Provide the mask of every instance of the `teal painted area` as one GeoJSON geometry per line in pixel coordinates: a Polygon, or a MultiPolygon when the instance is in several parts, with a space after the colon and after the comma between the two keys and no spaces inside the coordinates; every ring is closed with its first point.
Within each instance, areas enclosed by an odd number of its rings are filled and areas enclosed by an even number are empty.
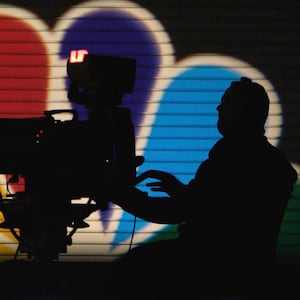
{"type": "Polygon", "coordinates": [[[299,255],[300,251],[300,181],[298,180],[295,186],[291,197],[288,204],[284,215],[283,222],[281,228],[277,246],[277,258],[279,262],[288,263],[300,263],[300,259],[299,255]]]}

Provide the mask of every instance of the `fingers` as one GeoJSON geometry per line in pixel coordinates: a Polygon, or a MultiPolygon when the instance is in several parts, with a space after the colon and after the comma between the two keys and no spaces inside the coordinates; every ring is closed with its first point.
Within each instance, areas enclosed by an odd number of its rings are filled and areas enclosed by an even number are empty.
{"type": "Polygon", "coordinates": [[[146,186],[151,187],[162,187],[162,182],[161,181],[158,181],[154,182],[150,182],[146,184],[146,186]]]}
{"type": "Polygon", "coordinates": [[[155,175],[156,171],[152,170],[147,170],[149,171],[146,171],[140,175],[136,177],[136,184],[137,184],[143,181],[148,178],[158,178],[155,175]]]}
{"type": "Polygon", "coordinates": [[[147,180],[147,175],[144,173],[136,177],[135,183],[137,184],[145,180],[146,178],[147,180]]]}
{"type": "Polygon", "coordinates": [[[151,191],[158,192],[165,192],[164,189],[157,187],[153,187],[152,186],[151,191]]]}
{"type": "Polygon", "coordinates": [[[150,182],[146,184],[146,186],[151,188],[151,191],[162,192],[164,191],[163,183],[160,181],[156,181],[154,182],[150,182]]]}
{"type": "Polygon", "coordinates": [[[145,172],[142,175],[146,176],[148,178],[153,178],[157,179],[162,180],[169,176],[170,176],[170,174],[166,172],[157,170],[149,170],[145,172]]]}
{"type": "Polygon", "coordinates": [[[151,178],[156,179],[163,181],[168,179],[172,176],[170,173],[162,171],[156,170],[148,170],[141,174],[142,175],[137,176],[136,180],[136,184],[137,184],[147,179],[147,178],[151,178]]]}

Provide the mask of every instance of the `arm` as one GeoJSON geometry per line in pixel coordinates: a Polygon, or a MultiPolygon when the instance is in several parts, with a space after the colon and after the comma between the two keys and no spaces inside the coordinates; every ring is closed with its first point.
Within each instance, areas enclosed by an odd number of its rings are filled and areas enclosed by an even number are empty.
{"type": "Polygon", "coordinates": [[[137,183],[149,178],[154,178],[159,180],[146,185],[151,186],[151,191],[162,191],[167,193],[170,197],[149,197],[147,193],[135,188],[124,193],[121,197],[117,197],[117,200],[113,201],[116,204],[122,207],[126,211],[147,221],[165,224],[175,224],[184,221],[185,217],[185,211],[184,202],[187,192],[187,187],[172,175],[163,171],[150,170],[140,175],[137,179],[137,183]]]}

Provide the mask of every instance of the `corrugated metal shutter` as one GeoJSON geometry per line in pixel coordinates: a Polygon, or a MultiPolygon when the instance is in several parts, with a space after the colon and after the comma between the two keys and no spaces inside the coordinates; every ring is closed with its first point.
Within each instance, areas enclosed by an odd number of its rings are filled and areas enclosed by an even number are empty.
{"type": "MultiPolygon", "coordinates": [[[[290,2],[269,5],[256,1],[247,3],[236,1],[136,1],[101,1],[61,2],[38,4],[34,1],[21,2],[12,0],[10,4],[0,3],[0,118],[24,118],[41,116],[44,110],[72,108],[67,98],[66,73],[66,63],[70,50],[86,48],[92,53],[137,58],[137,77],[134,92],[124,97],[124,105],[131,109],[135,126],[137,155],[144,155],[146,160],[137,172],[150,168],[168,170],[186,183],[191,179],[199,163],[205,159],[210,148],[219,136],[215,126],[217,117],[215,109],[224,90],[231,81],[245,75],[263,84],[269,93],[272,102],[267,134],[271,142],[282,147],[297,168],[299,163],[298,134],[299,125],[297,97],[300,93],[295,80],[299,70],[299,4],[290,2]]],[[[176,226],[164,226],[143,221],[123,212],[118,206],[112,205],[108,210],[94,212],[85,220],[90,227],[78,229],[72,237],[72,245],[68,247],[67,253],[60,254],[60,260],[111,261],[135,245],[152,240],[177,236],[176,226]]],[[[299,261],[299,195],[297,186],[286,212],[278,247],[279,260],[299,261]]],[[[12,259],[19,245],[8,229],[1,228],[0,233],[0,260],[12,259]]],[[[6,193],[6,177],[1,175],[1,192],[6,193]]],[[[83,198],[75,203],[86,203],[87,199],[83,198]]],[[[24,259],[26,255],[19,255],[17,259],[24,259]]]]}

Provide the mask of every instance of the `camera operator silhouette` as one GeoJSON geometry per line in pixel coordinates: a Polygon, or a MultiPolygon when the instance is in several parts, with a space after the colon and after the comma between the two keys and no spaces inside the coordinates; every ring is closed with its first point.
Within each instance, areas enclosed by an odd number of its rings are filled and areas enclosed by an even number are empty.
{"type": "Polygon", "coordinates": [[[188,184],[184,184],[170,173],[158,170],[148,170],[137,178],[138,183],[150,177],[156,181],[147,184],[154,191],[163,191],[169,196],[163,197],[149,197],[147,193],[135,188],[126,192],[122,191],[113,201],[126,211],[147,221],[165,224],[178,224],[179,238],[157,241],[133,248],[122,260],[135,277],[141,283],[151,279],[151,285],[155,287],[157,282],[167,285],[167,280],[178,278],[178,287],[185,282],[191,282],[196,275],[199,283],[210,282],[217,287],[231,284],[234,288],[238,288],[238,282],[252,284],[259,276],[263,277],[271,271],[275,263],[277,241],[284,212],[292,192],[293,186],[297,179],[297,173],[281,150],[271,144],[265,135],[265,125],[269,112],[269,99],[264,87],[248,78],[243,77],[238,81],[233,81],[222,96],[220,105],[217,106],[218,116],[217,127],[222,136],[211,149],[207,158],[199,167],[194,177],[188,184]]]}

